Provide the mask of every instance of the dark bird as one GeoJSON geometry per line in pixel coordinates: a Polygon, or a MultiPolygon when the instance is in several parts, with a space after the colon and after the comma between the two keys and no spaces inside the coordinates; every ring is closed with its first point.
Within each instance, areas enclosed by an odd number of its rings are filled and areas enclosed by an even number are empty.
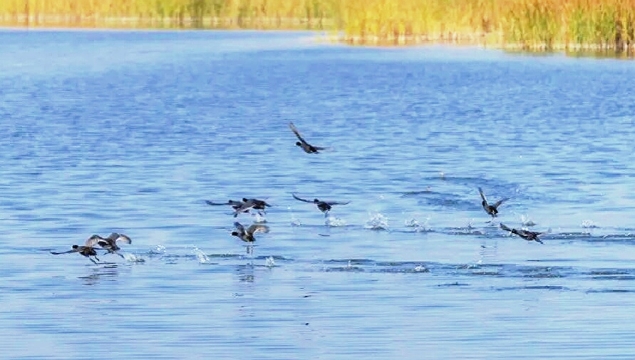
{"type": "Polygon", "coordinates": [[[253,198],[247,199],[249,198],[243,198],[240,206],[234,209],[234,217],[237,217],[238,214],[242,212],[248,212],[252,209],[258,210],[258,213],[262,216],[263,213],[266,213],[266,207],[272,206],[265,201],[253,198]],[[260,212],[261,209],[262,213],[260,212]]]}
{"type": "Polygon", "coordinates": [[[265,233],[269,232],[269,227],[265,225],[257,224],[253,224],[246,228],[241,224],[239,222],[235,222],[234,225],[236,230],[231,233],[232,236],[235,236],[246,242],[251,243],[255,241],[254,233],[261,232],[265,233]]]}
{"type": "Polygon", "coordinates": [[[246,198],[242,198],[243,202],[253,204],[253,209],[260,210],[266,210],[266,207],[271,207],[271,205],[266,202],[266,201],[253,198],[248,199],[246,198]]]}
{"type": "Polygon", "coordinates": [[[312,200],[303,199],[299,197],[292,193],[292,196],[297,200],[309,203],[315,203],[318,208],[321,211],[327,216],[333,205],[345,205],[350,203],[350,201],[344,202],[328,201],[330,202],[324,201],[322,201],[316,198],[312,200]]]}
{"type": "Polygon", "coordinates": [[[61,254],[74,253],[76,252],[86,257],[94,263],[97,264],[97,263],[94,259],[98,261],[97,254],[94,246],[98,244],[98,240],[92,236],[87,240],[83,246],[76,245],[72,245],[72,249],[64,252],[51,252],[51,254],[57,255],[61,254]]]}
{"type": "Polygon", "coordinates": [[[492,216],[492,218],[496,217],[498,213],[498,207],[504,202],[510,199],[508,198],[504,198],[491,205],[488,203],[486,198],[481,188],[479,186],[478,188],[479,192],[482,199],[482,206],[485,211],[490,215],[492,216]]]}
{"type": "Polygon", "coordinates": [[[321,147],[317,147],[310,144],[304,140],[295,126],[291,121],[288,125],[299,140],[296,144],[296,145],[301,147],[306,153],[319,153],[319,150],[323,150],[326,148],[321,147]]]}
{"type": "MultiPolygon", "coordinates": [[[[242,208],[244,202],[243,201],[229,200],[228,201],[224,203],[220,203],[214,202],[207,200],[204,201],[209,205],[212,206],[228,205],[231,206],[234,211],[237,212],[249,212],[249,208],[245,209],[241,209],[241,206],[242,208]]],[[[236,212],[235,217],[237,214],[236,212]]]]}
{"type": "Polygon", "coordinates": [[[503,230],[511,232],[513,234],[515,234],[528,241],[532,241],[532,240],[540,243],[543,244],[543,242],[537,237],[544,234],[546,233],[544,232],[535,232],[527,230],[520,229],[520,230],[510,228],[501,223],[500,224],[500,228],[503,230]]]}
{"type": "Polygon", "coordinates": [[[131,244],[131,239],[127,235],[123,234],[115,233],[111,233],[106,239],[98,235],[92,235],[89,239],[95,239],[100,247],[108,251],[106,253],[113,253],[118,255],[123,258],[125,257],[121,254],[116,251],[122,249],[116,243],[119,242],[127,244],[131,244]]]}
{"type": "Polygon", "coordinates": [[[223,206],[227,205],[231,206],[234,210],[240,207],[241,206],[243,202],[242,201],[230,200],[224,203],[219,203],[207,200],[205,200],[206,203],[211,206],[223,206]]]}
{"type": "Polygon", "coordinates": [[[230,200],[224,203],[213,202],[208,200],[204,200],[207,204],[212,206],[227,205],[231,206],[234,211],[234,218],[240,213],[246,213],[253,209],[258,210],[258,214],[266,213],[266,207],[272,207],[266,201],[252,198],[250,199],[246,198],[242,198],[242,201],[230,200]],[[262,213],[259,211],[262,210],[262,213]]]}

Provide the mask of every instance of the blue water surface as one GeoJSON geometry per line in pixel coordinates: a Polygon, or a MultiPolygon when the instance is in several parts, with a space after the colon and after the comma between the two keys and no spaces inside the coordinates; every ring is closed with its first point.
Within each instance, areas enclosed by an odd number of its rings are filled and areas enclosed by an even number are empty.
{"type": "Polygon", "coordinates": [[[628,61],[568,58],[560,55],[529,57],[480,48],[428,47],[393,48],[349,47],[320,41],[309,32],[154,31],[68,31],[0,30],[0,210],[0,302],[0,341],[2,358],[81,358],[386,359],[631,359],[635,357],[635,233],[634,64],[628,61]],[[122,244],[121,257],[99,250],[97,265],[76,253],[56,255],[96,233],[105,236],[114,231],[130,235],[133,244],[122,244]],[[208,206],[204,200],[223,202],[244,197],[264,199],[272,205],[265,214],[241,214],[234,218],[230,206],[208,206]],[[267,222],[269,233],[257,233],[252,255],[232,233],[235,223],[267,222]],[[482,210],[477,187],[482,187],[490,202],[509,197],[494,220],[482,210]],[[328,148],[319,154],[307,154],[294,145],[291,120],[309,143],[328,148]],[[544,245],[502,232],[498,224],[541,232],[544,245]],[[304,198],[351,202],[323,215],[314,204],[296,201],[291,194],[304,198]]]}

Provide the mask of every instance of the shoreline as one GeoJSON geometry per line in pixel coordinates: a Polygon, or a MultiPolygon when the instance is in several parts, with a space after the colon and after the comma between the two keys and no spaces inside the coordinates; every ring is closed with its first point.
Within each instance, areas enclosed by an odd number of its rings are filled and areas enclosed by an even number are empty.
{"type": "MultiPolygon", "coordinates": [[[[345,34],[344,30],[335,30],[335,21],[331,19],[283,18],[250,18],[239,21],[231,18],[205,18],[200,22],[184,19],[180,22],[173,19],[154,19],[139,17],[111,17],[95,19],[84,18],[74,22],[56,21],[51,20],[70,19],[74,16],[66,16],[36,17],[48,19],[35,21],[24,22],[14,21],[6,22],[6,16],[0,16],[0,30],[9,31],[13,30],[66,31],[162,31],[262,31],[270,32],[281,31],[304,31],[317,33],[316,41],[343,44],[354,46],[401,47],[437,45],[474,46],[506,51],[538,54],[561,53],[574,55],[579,54],[589,54],[595,56],[622,58],[635,58],[635,50],[632,46],[619,51],[613,46],[606,46],[595,44],[561,43],[553,43],[549,45],[542,43],[528,44],[505,42],[503,34],[491,32],[460,33],[448,31],[447,33],[420,35],[390,34],[385,36],[371,35],[365,36],[345,34]]],[[[18,19],[27,20],[24,15],[18,19]]]]}

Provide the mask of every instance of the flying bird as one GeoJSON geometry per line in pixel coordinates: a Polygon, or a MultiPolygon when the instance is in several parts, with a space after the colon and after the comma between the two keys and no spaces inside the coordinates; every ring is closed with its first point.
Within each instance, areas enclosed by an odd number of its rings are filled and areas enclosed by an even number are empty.
{"type": "Polygon", "coordinates": [[[233,216],[236,217],[241,213],[247,213],[252,209],[259,210],[258,212],[261,216],[262,214],[260,211],[261,209],[264,214],[266,207],[272,207],[266,201],[253,198],[250,199],[246,198],[242,198],[242,201],[230,200],[224,203],[213,202],[208,200],[204,200],[207,204],[212,206],[227,205],[231,206],[234,211],[233,216]]]}
{"type": "Polygon", "coordinates": [[[299,140],[299,141],[296,142],[296,146],[298,146],[302,148],[306,153],[319,153],[320,150],[324,150],[325,148],[324,147],[320,147],[314,146],[305,141],[303,137],[300,134],[298,130],[293,123],[294,122],[290,122],[289,125],[290,128],[299,140]]]}
{"type": "Polygon", "coordinates": [[[116,244],[119,242],[127,244],[131,244],[131,239],[127,235],[123,234],[115,233],[111,233],[106,239],[96,234],[91,236],[89,240],[93,239],[97,241],[97,245],[106,250],[107,250],[107,253],[113,253],[118,255],[123,258],[125,257],[117,251],[122,249],[116,244]]]}
{"type": "Polygon", "coordinates": [[[246,228],[241,224],[239,222],[235,222],[233,226],[237,229],[230,234],[237,237],[245,242],[252,243],[256,241],[254,234],[258,232],[262,232],[266,233],[269,232],[269,227],[265,225],[259,224],[253,224],[246,228]]]}
{"type": "Polygon", "coordinates": [[[489,204],[480,186],[478,189],[480,195],[482,199],[482,206],[485,211],[490,215],[492,216],[492,218],[496,217],[498,213],[498,207],[504,202],[510,199],[508,198],[504,198],[500,200],[493,204],[489,204]]]}
{"type": "Polygon", "coordinates": [[[94,246],[98,244],[98,240],[91,236],[90,238],[86,240],[84,246],[76,245],[72,245],[72,249],[64,252],[55,252],[51,251],[51,254],[57,255],[70,253],[74,253],[76,252],[92,261],[95,265],[98,263],[94,260],[101,261],[97,257],[97,253],[94,246]]]}
{"type": "Polygon", "coordinates": [[[230,200],[224,203],[220,203],[207,200],[205,200],[206,204],[210,205],[211,206],[222,206],[227,205],[231,206],[234,210],[238,209],[243,203],[242,201],[230,200]]]}
{"type": "Polygon", "coordinates": [[[527,230],[521,229],[520,230],[516,229],[510,228],[501,223],[500,224],[500,228],[503,230],[511,232],[511,233],[519,236],[524,239],[528,241],[535,241],[544,244],[538,237],[541,235],[545,234],[545,232],[535,232],[527,230]]]}
{"type": "Polygon", "coordinates": [[[327,216],[333,205],[345,205],[350,203],[350,201],[345,202],[327,201],[323,201],[316,198],[313,200],[309,200],[301,198],[292,193],[292,196],[297,200],[304,202],[316,204],[317,208],[321,211],[327,216]]]}

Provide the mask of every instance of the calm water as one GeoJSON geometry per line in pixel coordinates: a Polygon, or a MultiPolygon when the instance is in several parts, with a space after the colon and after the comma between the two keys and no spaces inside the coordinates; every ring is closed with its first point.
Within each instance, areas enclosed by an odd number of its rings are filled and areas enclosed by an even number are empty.
{"type": "Polygon", "coordinates": [[[311,33],[207,32],[117,32],[11,31],[0,31],[0,179],[2,216],[0,220],[0,340],[2,358],[224,358],[247,359],[421,358],[438,359],[634,358],[635,335],[635,192],[633,62],[548,56],[528,57],[481,49],[433,47],[399,49],[353,48],[316,42],[311,33]],[[231,235],[234,219],[229,206],[207,206],[203,200],[225,201],[245,197],[265,198],[273,205],[263,218],[242,214],[236,219],[246,225],[265,218],[272,231],[258,234],[253,256],[247,255],[244,243],[231,235]],[[64,251],[95,233],[105,236],[114,230],[131,236],[132,245],[122,245],[124,258],[100,252],[98,266],[78,254],[52,255],[49,251],[64,251]],[[512,236],[498,228],[498,222],[545,232],[543,245],[512,236]],[[492,201],[510,196],[493,224],[480,206],[479,185],[492,201]],[[321,154],[306,154],[297,147],[288,123],[292,120],[311,144],[330,147],[321,154]],[[290,195],[348,202],[324,217],[313,204],[296,201],[290,195]]]}

